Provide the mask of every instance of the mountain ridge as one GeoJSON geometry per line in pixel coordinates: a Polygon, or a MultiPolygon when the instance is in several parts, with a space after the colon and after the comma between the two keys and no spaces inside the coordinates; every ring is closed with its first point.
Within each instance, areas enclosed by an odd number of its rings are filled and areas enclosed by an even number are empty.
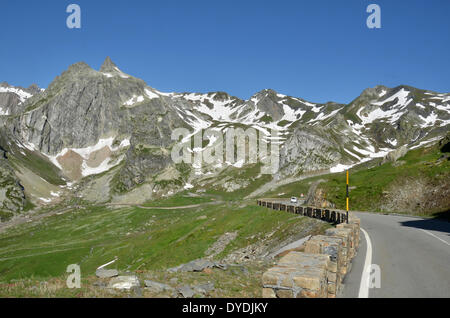
{"type": "MultiPolygon", "coordinates": [[[[177,192],[185,186],[202,183],[207,176],[215,176],[228,167],[242,168],[241,164],[234,162],[190,167],[189,172],[173,163],[170,157],[170,150],[175,143],[170,137],[174,128],[186,128],[194,134],[209,127],[224,133],[228,127],[254,128],[262,134],[265,141],[279,144],[281,148],[280,169],[276,177],[289,176],[324,169],[336,172],[373,159],[382,157],[404,145],[411,148],[445,135],[450,123],[450,94],[433,92],[404,85],[391,88],[381,85],[366,89],[348,105],[334,102],[314,103],[266,89],[256,93],[246,101],[225,92],[195,93],[164,93],[150,87],[145,81],[123,73],[108,56],[98,71],[83,62],[73,64],[53,81],[46,90],[40,90],[22,99],[11,89],[7,92],[0,92],[0,146],[16,160],[34,157],[47,162],[59,171],[60,179],[69,184],[82,184],[84,179],[107,174],[108,195],[113,198],[137,189],[144,184],[150,190],[145,193],[144,200],[177,192]],[[273,128],[279,132],[279,137],[273,139],[269,133],[273,128]],[[4,102],[13,98],[14,102],[4,102]]],[[[35,196],[34,201],[54,200],[56,198],[35,196]]],[[[214,141],[199,151],[215,146],[214,141]]],[[[38,172],[39,176],[47,181],[48,177],[38,172]]]]}

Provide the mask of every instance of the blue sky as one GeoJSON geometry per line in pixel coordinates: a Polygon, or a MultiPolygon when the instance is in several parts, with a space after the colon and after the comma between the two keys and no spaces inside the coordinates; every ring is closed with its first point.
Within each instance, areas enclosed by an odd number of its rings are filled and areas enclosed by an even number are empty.
{"type": "Polygon", "coordinates": [[[44,88],[58,75],[74,62],[83,61],[98,69],[106,56],[110,56],[123,71],[144,80],[151,86],[162,91],[195,92],[224,91],[245,99],[264,88],[271,88],[283,93],[316,102],[334,101],[347,103],[360,94],[363,89],[381,84],[392,87],[402,84],[443,92],[450,92],[450,0],[374,0],[370,1],[358,0],[271,1],[265,0],[167,0],[163,1],[139,0],[115,1],[91,0],[41,0],[37,1],[3,0],[0,9],[1,48],[0,53],[0,81],[6,81],[13,85],[28,86],[33,82],[44,88]],[[82,11],[82,27],[79,31],[66,28],[66,7],[71,3],[79,4],[82,11]],[[371,3],[379,4],[382,11],[382,29],[368,29],[366,7],[371,3]]]}

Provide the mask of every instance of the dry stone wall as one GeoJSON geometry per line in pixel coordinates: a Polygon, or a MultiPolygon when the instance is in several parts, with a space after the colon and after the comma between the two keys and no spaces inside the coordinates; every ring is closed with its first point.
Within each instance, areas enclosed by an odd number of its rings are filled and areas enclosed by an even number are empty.
{"type": "Polygon", "coordinates": [[[350,213],[348,223],[343,223],[337,224],[335,228],[328,229],[324,235],[317,235],[310,238],[305,244],[304,252],[291,252],[280,259],[275,266],[271,268],[263,274],[262,278],[263,288],[263,297],[268,298],[334,298],[341,292],[343,287],[342,282],[346,274],[351,270],[351,261],[356,255],[359,244],[360,220],[350,213]]]}

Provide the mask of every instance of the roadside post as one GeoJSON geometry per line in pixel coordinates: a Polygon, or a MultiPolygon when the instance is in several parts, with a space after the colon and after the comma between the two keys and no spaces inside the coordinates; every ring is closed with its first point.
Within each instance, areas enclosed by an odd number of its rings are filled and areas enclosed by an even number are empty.
{"type": "Polygon", "coordinates": [[[347,169],[346,174],[346,219],[347,225],[349,222],[349,172],[347,169]]]}

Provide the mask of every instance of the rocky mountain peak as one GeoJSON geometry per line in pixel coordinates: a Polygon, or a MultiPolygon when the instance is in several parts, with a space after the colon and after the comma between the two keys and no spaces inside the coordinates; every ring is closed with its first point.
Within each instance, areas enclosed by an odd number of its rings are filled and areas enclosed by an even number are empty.
{"type": "Polygon", "coordinates": [[[213,99],[217,101],[222,101],[229,100],[231,97],[228,93],[220,91],[216,92],[208,94],[209,95],[211,94],[213,99]]]}
{"type": "Polygon", "coordinates": [[[117,67],[117,65],[113,62],[109,56],[107,56],[100,69],[100,72],[109,72],[116,71],[117,67]]]}
{"type": "Polygon", "coordinates": [[[271,89],[264,89],[264,90],[260,92],[260,93],[265,95],[271,98],[276,98],[278,93],[275,90],[271,89]]]}
{"type": "Polygon", "coordinates": [[[14,86],[5,81],[1,82],[0,83],[0,88],[2,88],[7,89],[2,92],[8,92],[8,91],[16,94],[20,91],[21,91],[34,95],[40,92],[41,92],[41,90],[38,86],[38,85],[34,83],[27,88],[25,88],[21,86],[14,86]]]}
{"type": "Polygon", "coordinates": [[[63,74],[63,75],[66,73],[74,74],[92,70],[92,69],[87,63],[83,62],[79,62],[69,66],[69,68],[63,74]]]}
{"type": "Polygon", "coordinates": [[[441,134],[447,130],[450,122],[450,95],[421,90],[406,86],[392,88],[377,86],[367,89],[349,105],[334,103],[312,103],[302,99],[282,94],[270,89],[260,91],[247,100],[240,100],[224,92],[168,94],[152,89],[143,81],[122,72],[108,56],[98,72],[82,62],[75,64],[52,82],[45,92],[30,96],[17,88],[3,88],[0,83],[0,145],[9,151],[19,154],[23,151],[36,153],[48,158],[49,162],[68,180],[79,180],[84,177],[103,173],[115,167],[120,183],[113,183],[114,191],[126,191],[131,190],[162,171],[174,167],[169,155],[173,142],[170,137],[174,128],[183,127],[196,131],[213,127],[223,131],[232,125],[257,128],[261,131],[279,130],[280,134],[274,139],[282,148],[281,172],[287,175],[345,165],[349,166],[385,156],[389,152],[403,145],[419,146],[430,138],[441,134]]]}
{"type": "Polygon", "coordinates": [[[41,90],[37,84],[34,83],[28,87],[27,90],[30,94],[34,95],[40,92],[41,92],[41,90]]]}
{"type": "Polygon", "coordinates": [[[390,89],[386,87],[381,85],[378,85],[372,88],[368,88],[363,91],[360,96],[360,98],[367,98],[371,99],[372,98],[376,99],[380,97],[380,95],[383,96],[387,93],[390,89]]]}
{"type": "Polygon", "coordinates": [[[274,102],[278,100],[277,96],[277,92],[271,89],[264,89],[251,96],[250,100],[254,101],[258,101],[266,100],[274,102]]]}

